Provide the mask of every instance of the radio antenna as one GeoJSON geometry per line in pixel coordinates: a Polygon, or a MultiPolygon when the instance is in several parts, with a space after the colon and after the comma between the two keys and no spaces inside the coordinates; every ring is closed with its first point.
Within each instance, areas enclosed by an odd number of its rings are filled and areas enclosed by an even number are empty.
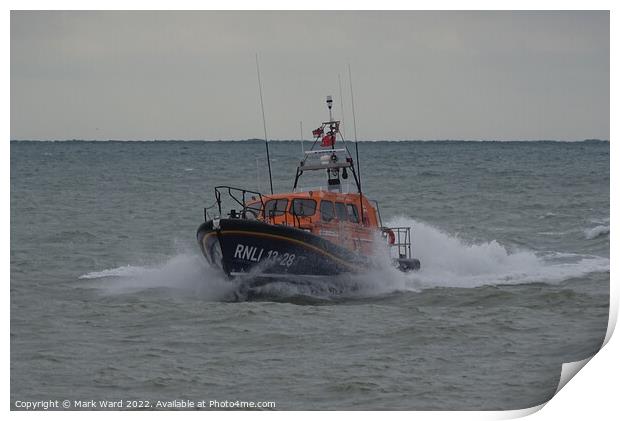
{"type": "Polygon", "coordinates": [[[343,97],[342,90],[341,77],[339,72],[338,77],[339,91],[341,107],[341,123],[340,125],[342,133],[342,137],[346,139],[345,126],[345,111],[343,103],[343,97]]]}
{"type": "Polygon", "coordinates": [[[362,180],[360,171],[360,167],[358,147],[358,143],[356,125],[353,88],[351,73],[351,67],[348,63],[348,69],[350,86],[351,100],[353,121],[354,135],[355,146],[356,154],[357,168],[359,189],[360,201],[360,207],[361,221],[363,224],[364,218],[363,214],[362,185],[362,180]]]}
{"type": "Polygon", "coordinates": [[[300,138],[301,142],[302,156],[304,155],[304,149],[303,144],[304,140],[303,131],[303,126],[302,121],[299,122],[300,126],[300,138]]]}
{"type": "Polygon", "coordinates": [[[263,124],[267,159],[269,175],[270,187],[271,194],[273,194],[272,174],[271,169],[268,140],[267,133],[265,116],[263,99],[261,78],[259,66],[258,53],[256,53],[256,64],[258,81],[261,107],[263,124]]]}

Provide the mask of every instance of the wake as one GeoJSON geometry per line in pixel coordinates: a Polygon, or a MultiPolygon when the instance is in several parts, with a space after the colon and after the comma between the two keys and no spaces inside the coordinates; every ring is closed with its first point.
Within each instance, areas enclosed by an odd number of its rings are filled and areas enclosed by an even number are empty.
{"type": "Polygon", "coordinates": [[[389,259],[381,257],[377,268],[361,275],[347,275],[304,282],[275,282],[259,286],[251,286],[244,280],[229,280],[220,272],[208,266],[198,251],[180,253],[162,262],[148,266],[123,266],[84,274],[79,278],[108,294],[121,294],[136,293],[154,289],[174,291],[212,301],[240,301],[258,299],[305,301],[374,297],[401,291],[418,291],[429,288],[442,287],[472,288],[486,285],[517,284],[537,282],[554,283],[595,272],[609,272],[609,259],[596,256],[559,253],[536,253],[530,250],[512,250],[496,241],[471,243],[425,223],[402,217],[391,220],[388,225],[412,227],[413,236],[414,256],[422,261],[420,271],[404,273],[391,266],[389,259]]]}
{"type": "Polygon", "coordinates": [[[139,293],[150,290],[166,290],[173,291],[181,295],[190,295],[213,301],[227,301],[233,299],[238,285],[229,281],[222,273],[211,268],[199,253],[189,253],[185,252],[176,255],[162,262],[147,266],[137,266],[129,265],[86,273],[78,278],[88,282],[89,286],[109,295],[118,295],[139,293]]]}
{"type": "Polygon", "coordinates": [[[555,252],[537,253],[530,250],[518,249],[511,250],[495,240],[481,243],[471,243],[425,223],[402,217],[389,222],[391,224],[412,226],[414,253],[422,262],[421,271],[405,275],[417,281],[421,288],[440,287],[458,287],[469,288],[487,285],[532,283],[533,282],[558,283],[570,278],[582,276],[589,273],[609,271],[609,259],[597,256],[560,253],[555,252]]]}

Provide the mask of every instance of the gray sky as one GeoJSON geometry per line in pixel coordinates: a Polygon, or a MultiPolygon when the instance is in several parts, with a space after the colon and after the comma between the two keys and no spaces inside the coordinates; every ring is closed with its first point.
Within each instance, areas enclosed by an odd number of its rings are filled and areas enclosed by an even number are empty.
{"type": "Polygon", "coordinates": [[[336,115],[340,115],[338,73],[343,83],[346,135],[352,134],[347,62],[352,66],[359,139],[536,139],[581,140],[587,138],[609,139],[609,12],[143,12],[11,12],[11,139],[232,139],[263,138],[254,54],[260,55],[268,133],[272,139],[299,139],[299,121],[303,121],[305,137],[326,117],[325,95],[333,94],[336,115]]]}

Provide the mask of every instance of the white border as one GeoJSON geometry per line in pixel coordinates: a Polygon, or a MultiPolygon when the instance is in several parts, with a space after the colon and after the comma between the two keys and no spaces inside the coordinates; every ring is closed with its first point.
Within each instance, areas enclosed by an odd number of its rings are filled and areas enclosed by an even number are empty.
{"type": "MultiPolygon", "coordinates": [[[[418,10],[547,10],[551,9],[574,10],[611,10],[611,74],[617,74],[617,32],[615,28],[618,20],[615,15],[618,9],[614,2],[608,1],[502,1],[471,1],[467,2],[451,1],[421,2],[386,0],[375,2],[362,1],[354,2],[320,0],[291,2],[279,1],[239,1],[227,3],[190,0],[140,2],[136,1],[91,1],[87,4],[79,1],[33,1],[7,1],[8,8],[3,17],[5,35],[3,45],[4,57],[9,58],[10,40],[10,20],[8,10],[35,10],[39,9],[82,10],[114,9],[119,10],[197,10],[201,9],[222,10],[276,10],[280,9],[293,10],[328,9],[351,10],[409,9],[418,10]]],[[[533,416],[542,419],[558,419],[567,420],[589,418],[609,419],[611,414],[617,414],[616,391],[618,368],[618,340],[609,339],[617,320],[618,298],[616,280],[612,276],[610,300],[610,322],[606,339],[607,344],[600,353],[593,358],[575,380],[569,383],[546,405],[545,409],[533,416]]],[[[317,417],[340,418],[344,416],[376,416],[406,419],[413,417],[420,419],[503,419],[523,416],[537,411],[540,407],[515,411],[479,412],[394,412],[369,414],[330,412],[325,413],[297,412],[293,416],[305,419],[313,419],[317,417]]],[[[2,390],[5,396],[4,405],[6,411],[10,409],[9,395],[9,358],[10,298],[6,284],[5,308],[3,312],[4,337],[5,343],[2,349],[4,360],[2,390]]],[[[9,159],[10,119],[5,117],[3,127],[6,137],[2,144],[1,154],[3,175],[2,189],[3,197],[8,199],[10,186],[10,164],[9,159]]],[[[254,413],[242,412],[205,414],[186,411],[174,416],[192,417],[241,418],[250,417],[289,418],[291,413],[254,413]]],[[[30,417],[81,418],[86,414],[74,412],[23,412],[13,411],[9,415],[16,418],[30,417]]],[[[3,208],[4,215],[2,227],[4,255],[10,256],[10,199],[3,208]]],[[[132,416],[148,419],[168,417],[169,413],[149,412],[145,413],[120,413],[122,417],[132,416]]],[[[616,150],[611,140],[611,186],[615,184],[618,162],[616,150]]],[[[2,69],[6,87],[5,92],[10,92],[10,67],[7,62],[2,69]]],[[[618,88],[611,80],[611,104],[610,113],[613,117],[618,88]]],[[[617,208],[616,195],[611,194],[611,220],[615,220],[617,208]]],[[[102,418],[112,415],[105,412],[90,412],[87,417],[102,418]]],[[[617,248],[612,238],[611,245],[611,260],[616,262],[617,248]]],[[[4,116],[10,116],[10,99],[6,94],[4,116]]],[[[610,122],[610,141],[613,136],[616,123],[612,118],[610,122]]],[[[5,269],[7,284],[10,277],[10,262],[5,269]]]]}

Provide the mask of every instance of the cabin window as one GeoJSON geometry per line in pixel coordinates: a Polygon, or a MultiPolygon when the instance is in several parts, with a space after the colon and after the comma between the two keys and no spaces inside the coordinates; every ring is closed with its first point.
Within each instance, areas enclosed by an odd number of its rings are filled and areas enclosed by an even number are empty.
{"type": "Polygon", "coordinates": [[[293,199],[291,205],[289,212],[294,215],[299,216],[311,216],[315,214],[316,208],[316,202],[311,199],[293,199]]]}
{"type": "Polygon", "coordinates": [[[359,216],[357,206],[356,206],[352,204],[347,204],[348,217],[349,221],[355,223],[359,223],[359,216]]]}
{"type": "Polygon", "coordinates": [[[334,218],[334,203],[330,201],[326,200],[322,200],[320,205],[321,219],[326,222],[331,222],[334,218]]]}
{"type": "Polygon", "coordinates": [[[283,215],[286,210],[288,203],[288,199],[273,199],[265,202],[265,217],[272,217],[280,215],[283,215]]]}
{"type": "Polygon", "coordinates": [[[345,204],[341,202],[336,202],[335,206],[337,218],[341,221],[347,221],[348,217],[346,209],[345,204]]]}

